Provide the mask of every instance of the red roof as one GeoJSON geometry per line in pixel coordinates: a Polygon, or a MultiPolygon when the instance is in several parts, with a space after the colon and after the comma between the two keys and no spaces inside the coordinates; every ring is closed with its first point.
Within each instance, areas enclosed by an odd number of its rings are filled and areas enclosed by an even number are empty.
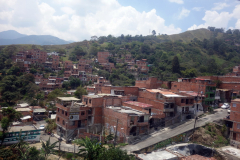
{"type": "Polygon", "coordinates": [[[136,106],[143,108],[147,108],[152,107],[152,105],[144,103],[133,101],[126,101],[128,102],[124,102],[124,103],[136,106]]]}

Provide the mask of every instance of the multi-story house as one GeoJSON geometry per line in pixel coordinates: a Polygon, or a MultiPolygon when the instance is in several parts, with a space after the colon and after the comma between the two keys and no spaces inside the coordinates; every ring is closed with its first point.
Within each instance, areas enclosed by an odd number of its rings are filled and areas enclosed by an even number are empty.
{"type": "Polygon", "coordinates": [[[57,134],[67,140],[75,136],[80,133],[85,132],[86,130],[85,126],[87,125],[88,121],[88,116],[91,115],[91,114],[88,107],[84,107],[81,103],[78,102],[81,100],[73,97],[59,97],[58,96],[56,105],[57,109],[56,114],[57,134]]]}
{"type": "Polygon", "coordinates": [[[227,124],[227,125],[230,129],[230,144],[235,147],[240,148],[240,99],[236,99],[232,100],[232,101],[230,105],[231,109],[231,110],[229,119],[224,119],[228,121],[227,124]]]}
{"type": "Polygon", "coordinates": [[[109,52],[105,51],[106,52],[98,52],[97,55],[98,62],[101,64],[102,63],[108,63],[109,61],[108,62],[108,57],[112,56],[109,52]]]}
{"type": "Polygon", "coordinates": [[[186,91],[193,91],[199,93],[200,93],[205,96],[204,103],[203,101],[204,110],[207,110],[207,107],[210,106],[215,106],[215,102],[216,84],[210,79],[203,78],[199,78],[187,79],[182,78],[177,81],[179,82],[172,82],[171,85],[171,90],[175,92],[186,91]]]}

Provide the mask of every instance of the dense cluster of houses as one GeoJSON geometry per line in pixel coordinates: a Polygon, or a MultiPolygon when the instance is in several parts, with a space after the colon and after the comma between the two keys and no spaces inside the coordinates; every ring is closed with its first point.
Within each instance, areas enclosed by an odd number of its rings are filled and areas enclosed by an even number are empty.
{"type": "MultiPolygon", "coordinates": [[[[55,76],[44,78],[42,75],[36,74],[35,79],[36,84],[45,91],[50,91],[60,87],[64,81],[68,81],[71,76],[78,78],[83,82],[93,81],[93,85],[87,87],[88,94],[79,99],[72,97],[58,97],[56,104],[57,109],[56,114],[57,134],[62,136],[66,139],[76,137],[82,137],[105,133],[105,134],[116,133],[119,141],[130,142],[137,137],[146,135],[162,127],[165,127],[184,120],[193,118],[208,110],[209,107],[218,107],[225,103],[231,103],[231,110],[230,117],[226,118],[228,126],[231,127],[231,143],[240,146],[240,119],[238,118],[240,114],[240,99],[235,99],[240,93],[240,66],[233,67],[233,72],[223,76],[206,76],[194,78],[179,78],[178,81],[162,81],[154,77],[145,78],[136,80],[135,86],[113,86],[105,78],[92,74],[92,64],[94,60],[79,59],[79,63],[75,64],[70,61],[65,61],[60,68],[59,57],[55,54],[48,54],[35,49],[18,53],[14,58],[14,61],[19,64],[24,71],[29,71],[28,64],[39,63],[54,70],[62,70],[64,67],[64,76],[60,78],[55,76]]],[[[127,54],[123,58],[117,58],[117,63],[128,63],[128,70],[135,70],[136,72],[147,73],[149,70],[149,65],[145,59],[135,61],[131,56],[127,54]]],[[[114,63],[109,63],[109,57],[114,56],[108,52],[98,52],[97,61],[105,70],[111,72],[114,67],[114,63]]],[[[69,91],[70,95],[74,92],[69,91]]]]}

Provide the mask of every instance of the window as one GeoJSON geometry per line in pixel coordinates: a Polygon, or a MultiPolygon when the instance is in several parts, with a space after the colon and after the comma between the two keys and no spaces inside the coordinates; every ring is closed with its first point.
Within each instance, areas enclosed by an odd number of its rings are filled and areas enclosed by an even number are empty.
{"type": "Polygon", "coordinates": [[[67,112],[65,110],[65,116],[67,116],[67,112]]]}
{"type": "Polygon", "coordinates": [[[63,119],[62,124],[65,125],[65,121],[63,119]]]}
{"type": "Polygon", "coordinates": [[[82,110],[81,115],[85,115],[85,112],[83,111],[82,110]]]}
{"type": "Polygon", "coordinates": [[[231,106],[236,107],[236,103],[232,103],[234,104],[231,106]]]}
{"type": "Polygon", "coordinates": [[[57,121],[59,121],[59,117],[57,117],[57,121]]]}
{"type": "Polygon", "coordinates": [[[62,114],[64,114],[64,110],[62,110],[62,114]]]}
{"type": "Polygon", "coordinates": [[[184,103],[184,99],[181,99],[181,103],[184,103]]]}
{"type": "Polygon", "coordinates": [[[91,99],[89,99],[89,103],[91,104],[91,99]]]}
{"type": "Polygon", "coordinates": [[[240,124],[237,124],[237,129],[240,129],[240,124]]]}

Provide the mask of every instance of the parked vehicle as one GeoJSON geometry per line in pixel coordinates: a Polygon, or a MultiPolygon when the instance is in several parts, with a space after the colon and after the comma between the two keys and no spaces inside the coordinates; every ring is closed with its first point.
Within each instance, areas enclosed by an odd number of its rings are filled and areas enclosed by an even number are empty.
{"type": "Polygon", "coordinates": [[[39,126],[40,131],[41,130],[44,130],[45,129],[45,125],[43,124],[39,126]]]}
{"type": "Polygon", "coordinates": [[[72,140],[73,139],[69,139],[66,141],[67,144],[71,144],[72,140]]]}
{"type": "Polygon", "coordinates": [[[221,107],[223,109],[227,109],[231,106],[227,103],[224,103],[221,107]]]}

